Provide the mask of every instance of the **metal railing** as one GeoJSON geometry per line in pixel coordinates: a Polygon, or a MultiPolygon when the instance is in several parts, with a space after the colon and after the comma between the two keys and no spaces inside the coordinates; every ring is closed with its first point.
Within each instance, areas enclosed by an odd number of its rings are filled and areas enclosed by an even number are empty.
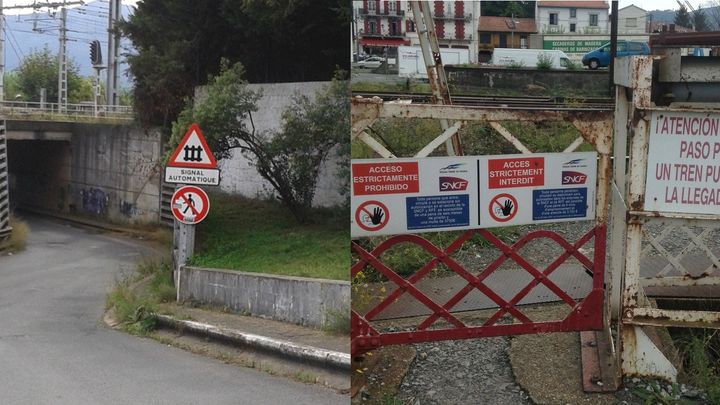
{"type": "Polygon", "coordinates": [[[134,119],[133,107],[127,106],[95,105],[92,103],[80,103],[61,105],[57,103],[18,101],[2,101],[0,104],[0,112],[7,118],[38,119],[42,120],[75,121],[79,119],[104,120],[113,120],[128,121],[134,119]]]}

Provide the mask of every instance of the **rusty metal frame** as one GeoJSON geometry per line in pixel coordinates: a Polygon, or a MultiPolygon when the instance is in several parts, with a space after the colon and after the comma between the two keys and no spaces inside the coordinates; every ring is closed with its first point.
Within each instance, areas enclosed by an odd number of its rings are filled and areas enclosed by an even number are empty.
{"type": "Polygon", "coordinates": [[[713,270],[713,266],[720,266],[720,259],[702,243],[707,232],[696,233],[687,228],[708,225],[712,228],[720,227],[720,215],[677,214],[643,211],[644,204],[650,132],[649,113],[655,111],[675,112],[679,111],[719,113],[720,104],[689,103],[668,107],[657,106],[653,101],[653,85],[663,80],[663,65],[670,56],[623,58],[617,60],[615,73],[616,99],[614,152],[616,157],[629,155],[629,160],[615,158],[612,191],[611,253],[610,257],[612,318],[617,319],[620,339],[622,372],[627,375],[649,375],[675,380],[678,372],[642,330],[641,326],[720,328],[720,312],[711,311],[655,309],[645,295],[645,288],[652,286],[671,287],[720,286],[720,271],[713,270]],[[712,265],[700,275],[692,275],[678,260],[694,246],[705,252],[712,265]],[[640,277],[641,259],[652,248],[670,263],[654,278],[640,277]],[[691,244],[675,255],[665,250],[660,242],[677,228],[691,238],[691,244]],[[652,236],[643,231],[648,224],[670,225],[658,237],[652,236]],[[670,269],[678,272],[681,276],[665,277],[670,269]]]}
{"type": "MultiPolygon", "coordinates": [[[[572,151],[585,141],[593,145],[598,154],[598,183],[596,199],[596,224],[580,240],[568,242],[554,232],[538,231],[528,234],[512,245],[505,244],[485,229],[467,230],[446,248],[439,248],[417,235],[402,235],[393,237],[369,251],[353,240],[352,248],[358,260],[350,267],[353,277],[369,265],[397,285],[396,289],[378,305],[363,316],[353,309],[351,315],[351,350],[355,354],[385,345],[427,341],[551,332],[607,329],[605,279],[606,233],[609,211],[612,135],[613,120],[611,111],[595,111],[572,109],[549,111],[538,108],[477,107],[384,102],[378,98],[368,99],[356,98],[351,100],[352,138],[364,142],[385,158],[395,158],[384,148],[374,147],[367,142],[368,134],[365,128],[380,119],[397,118],[419,118],[453,121],[457,130],[470,121],[487,121],[522,153],[532,152],[499,123],[509,121],[569,121],[578,129],[581,135],[565,151],[572,151]],[[372,326],[371,321],[385,308],[402,294],[409,294],[429,308],[433,313],[419,323],[414,330],[401,332],[384,332],[372,326]],[[551,322],[532,322],[516,306],[527,293],[538,284],[543,284],[560,297],[561,301],[571,307],[570,314],[564,319],[551,322]],[[574,300],[548,280],[548,276],[569,257],[575,257],[592,275],[592,291],[581,301],[574,300]],[[434,302],[413,285],[441,263],[465,279],[467,285],[448,301],[440,304],[434,302]],[[413,243],[432,255],[432,259],[410,278],[404,279],[380,261],[383,252],[397,243],[413,243]],[[532,281],[507,302],[492,292],[482,281],[508,259],[518,264],[533,277],[532,281]],[[491,265],[473,275],[449,256],[473,235],[481,235],[502,253],[491,265]],[[498,305],[498,310],[481,326],[469,326],[451,314],[451,308],[472,290],[479,290],[498,305]],[[536,269],[516,252],[529,241],[547,237],[563,247],[563,253],[544,269],[536,269]],[[595,248],[592,261],[578,250],[593,239],[595,248]],[[506,313],[519,322],[515,324],[497,323],[506,313]]],[[[415,156],[426,156],[457,131],[451,134],[446,131],[421,149],[415,156]]]]}

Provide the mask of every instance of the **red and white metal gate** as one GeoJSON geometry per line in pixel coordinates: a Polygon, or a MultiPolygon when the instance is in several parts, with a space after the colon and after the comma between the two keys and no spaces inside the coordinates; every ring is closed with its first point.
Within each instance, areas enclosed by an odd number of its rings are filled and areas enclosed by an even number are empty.
{"type": "Polygon", "coordinates": [[[354,260],[350,268],[354,280],[351,320],[352,353],[357,354],[386,345],[507,335],[594,330],[603,330],[607,311],[605,307],[605,261],[612,137],[612,116],[610,111],[585,111],[568,107],[548,112],[541,107],[517,109],[384,103],[379,100],[353,99],[352,104],[353,140],[363,142],[383,157],[394,158],[392,154],[364,130],[378,120],[394,118],[418,118],[446,120],[455,123],[418,152],[415,157],[425,157],[455,134],[470,121],[485,121],[523,154],[532,152],[500,123],[507,121],[568,121],[582,134],[563,151],[572,152],[585,142],[598,152],[597,172],[596,217],[582,235],[574,240],[568,240],[559,233],[551,230],[533,230],[514,242],[505,241],[486,229],[467,230],[445,246],[437,246],[419,235],[395,235],[370,248],[368,240],[352,240],[354,260]],[[404,278],[383,261],[383,255],[390,249],[407,245],[417,246],[429,255],[429,260],[409,277],[404,278]],[[498,251],[498,255],[483,268],[472,269],[458,262],[454,257],[471,239],[475,244],[478,238],[498,251]],[[557,319],[537,319],[524,304],[529,295],[539,289],[544,289],[563,306],[557,319]],[[431,272],[442,264],[463,281],[453,291],[439,299],[439,295],[418,286],[433,278],[431,272]],[[516,274],[521,270],[525,278],[524,286],[503,297],[488,281],[500,272],[500,266],[514,265],[516,274]],[[582,273],[592,285],[579,296],[562,287],[554,278],[560,267],[571,260],[577,273],[582,273]],[[459,313],[471,309],[461,303],[471,294],[480,294],[492,303],[490,312],[485,311],[480,322],[475,324],[459,313]],[[522,248],[541,240],[559,247],[557,254],[543,265],[534,264],[536,258],[523,257],[522,248]],[[413,312],[416,316],[389,327],[383,313],[400,302],[402,306],[412,302],[421,304],[424,310],[413,312]],[[373,284],[358,282],[358,277],[369,268],[389,281],[373,284]],[[389,292],[370,305],[362,305],[367,300],[356,297],[378,289],[389,292]]]}

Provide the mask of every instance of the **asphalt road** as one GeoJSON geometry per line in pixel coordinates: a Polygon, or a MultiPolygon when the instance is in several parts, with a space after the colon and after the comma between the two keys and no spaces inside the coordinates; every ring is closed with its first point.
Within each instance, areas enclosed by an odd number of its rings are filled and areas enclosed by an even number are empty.
{"type": "Polygon", "coordinates": [[[39,218],[30,218],[28,222],[31,230],[27,251],[15,255],[0,257],[0,403],[9,404],[348,404],[349,398],[318,386],[306,385],[250,369],[230,365],[158,343],[152,340],[135,337],[108,328],[101,323],[106,292],[119,272],[130,271],[145,249],[133,242],[39,218]]]}

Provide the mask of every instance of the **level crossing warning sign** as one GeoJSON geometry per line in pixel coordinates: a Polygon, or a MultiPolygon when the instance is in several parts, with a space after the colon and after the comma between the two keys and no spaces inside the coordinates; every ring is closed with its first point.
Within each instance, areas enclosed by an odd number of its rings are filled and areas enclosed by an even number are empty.
{"type": "Polygon", "coordinates": [[[198,125],[193,123],[188,130],[172,154],[168,162],[165,172],[165,179],[166,183],[180,184],[219,185],[219,171],[217,168],[217,162],[212,153],[198,125]]]}
{"type": "Polygon", "coordinates": [[[510,226],[537,223],[594,219],[597,170],[597,152],[577,152],[518,155],[442,157],[382,160],[357,159],[351,162],[352,179],[351,196],[351,233],[353,237],[510,226]]]}
{"type": "Polygon", "coordinates": [[[198,187],[194,186],[184,186],[177,189],[173,195],[171,201],[171,208],[173,215],[179,222],[190,225],[196,224],[202,221],[207,215],[209,211],[209,199],[206,193],[198,187]]]}

